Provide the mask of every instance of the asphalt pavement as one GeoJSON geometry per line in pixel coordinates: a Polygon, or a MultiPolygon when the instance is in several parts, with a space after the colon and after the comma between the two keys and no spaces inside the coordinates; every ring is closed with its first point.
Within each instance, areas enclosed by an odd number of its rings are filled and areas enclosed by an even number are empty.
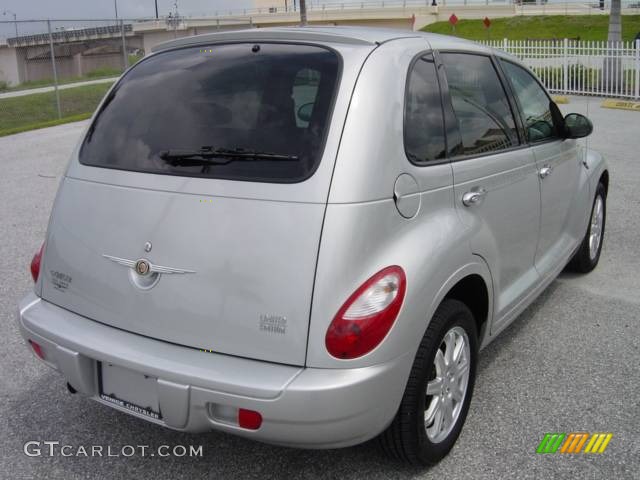
{"type": "MultiPolygon", "coordinates": [[[[453,451],[438,465],[429,469],[411,468],[386,459],[370,444],[339,450],[313,451],[274,447],[219,433],[195,435],[174,432],[113,410],[80,396],[68,394],[62,379],[36,360],[24,345],[15,322],[16,303],[32,286],[28,264],[43,239],[54,196],[68,157],[85,123],[71,124],[0,138],[0,425],[0,478],[225,478],[279,478],[402,479],[414,478],[535,479],[560,478],[599,479],[639,479],[640,475],[640,192],[640,112],[601,109],[599,99],[590,99],[589,112],[596,129],[588,144],[607,155],[611,174],[605,242],[599,267],[587,277],[563,274],[497,339],[481,353],[478,378],[467,422],[453,451]],[[610,432],[614,435],[605,453],[597,455],[537,455],[534,451],[546,432],[610,432]],[[163,445],[203,446],[203,457],[122,455],[123,445],[148,445],[152,452],[163,445]],[[55,441],[72,446],[73,456],[27,456],[22,450],[28,441],[55,441]],[[104,447],[102,457],[84,457],[79,447],[90,449],[92,445],[104,447]],[[111,446],[116,456],[106,456],[106,446],[111,446]]],[[[587,99],[570,96],[570,104],[561,106],[565,112],[587,112],[587,99]]]]}

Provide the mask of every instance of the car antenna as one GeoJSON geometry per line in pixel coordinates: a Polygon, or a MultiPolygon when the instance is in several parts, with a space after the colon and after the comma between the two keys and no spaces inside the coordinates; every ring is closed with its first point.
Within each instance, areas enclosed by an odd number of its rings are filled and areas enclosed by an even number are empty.
{"type": "MultiPolygon", "coordinates": [[[[582,162],[584,166],[589,171],[589,167],[587,161],[588,149],[589,139],[589,135],[585,137],[585,145],[583,153],[583,157],[582,162]]],[[[590,95],[587,95],[586,114],[586,116],[589,120],[590,104],[590,95]]]]}

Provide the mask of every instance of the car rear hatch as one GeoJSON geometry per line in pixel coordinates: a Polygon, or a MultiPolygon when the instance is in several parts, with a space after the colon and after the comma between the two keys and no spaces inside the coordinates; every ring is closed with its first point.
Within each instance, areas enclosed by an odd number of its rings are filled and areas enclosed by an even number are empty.
{"type": "Polygon", "coordinates": [[[142,335],[202,350],[297,365],[304,364],[315,270],[325,207],[338,142],[357,70],[341,71],[342,57],[330,49],[317,46],[262,42],[190,47],[152,55],[130,70],[106,97],[71,162],[53,209],[44,261],[42,295],[46,300],[99,322],[142,335]]]}

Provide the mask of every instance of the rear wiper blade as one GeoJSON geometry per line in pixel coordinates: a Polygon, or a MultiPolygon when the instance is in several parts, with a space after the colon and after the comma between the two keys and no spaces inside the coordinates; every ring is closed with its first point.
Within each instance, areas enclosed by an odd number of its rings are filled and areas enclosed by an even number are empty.
{"type": "Polygon", "coordinates": [[[199,149],[191,150],[170,149],[165,151],[160,152],[159,157],[173,165],[200,165],[204,164],[223,165],[238,160],[251,160],[298,161],[298,156],[292,155],[258,151],[239,148],[235,149],[215,148],[206,146],[199,149]]]}

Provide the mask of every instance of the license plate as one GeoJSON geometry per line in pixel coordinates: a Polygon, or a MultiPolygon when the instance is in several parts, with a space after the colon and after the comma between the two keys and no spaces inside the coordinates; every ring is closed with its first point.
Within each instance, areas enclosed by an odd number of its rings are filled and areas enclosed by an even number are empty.
{"type": "Polygon", "coordinates": [[[113,364],[98,362],[99,395],[102,400],[156,420],[161,420],[162,416],[160,411],[157,388],[157,379],[113,364]]]}

